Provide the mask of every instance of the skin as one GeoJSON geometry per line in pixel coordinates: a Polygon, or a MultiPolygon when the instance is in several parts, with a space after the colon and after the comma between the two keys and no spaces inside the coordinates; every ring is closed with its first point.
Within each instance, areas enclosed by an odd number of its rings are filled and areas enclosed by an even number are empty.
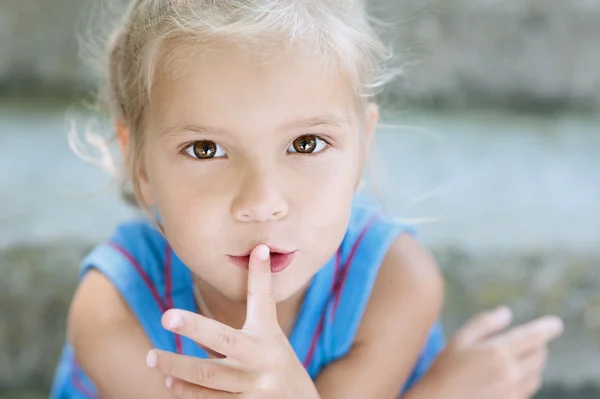
{"type": "MultiPolygon", "coordinates": [[[[96,385],[102,398],[142,397],[146,398],[225,397],[227,392],[236,392],[238,397],[305,397],[310,398],[395,397],[414,366],[428,331],[440,313],[443,295],[442,279],[432,256],[410,236],[402,235],[391,246],[383,262],[352,350],[347,356],[326,367],[315,382],[311,382],[286,342],[309,280],[337,250],[347,227],[353,195],[361,176],[364,157],[378,118],[377,106],[358,107],[346,75],[334,66],[324,69],[300,51],[251,53],[223,43],[200,53],[174,54],[177,75],[159,69],[146,119],[144,158],[138,177],[145,201],[159,211],[166,236],[177,254],[191,270],[214,320],[173,310],[165,314],[162,325],[220,353],[233,348],[219,348],[219,333],[226,329],[230,336],[248,336],[248,321],[264,312],[252,312],[252,279],[247,271],[229,262],[228,255],[244,255],[263,245],[296,252],[291,266],[258,284],[268,301],[260,309],[273,315],[269,322],[254,323],[246,343],[231,357],[275,347],[279,355],[276,362],[243,360],[214,372],[206,361],[154,351],[134,315],[105,276],[92,270],[85,276],[75,296],[69,317],[69,338],[76,351],[77,360],[96,385]],[[223,156],[201,161],[190,155],[190,145],[199,141],[215,143],[223,156]],[[294,140],[307,135],[320,136],[319,150],[309,154],[295,153],[294,140]],[[194,381],[184,375],[191,369],[200,370],[194,381]],[[214,334],[197,334],[198,330],[206,331],[212,325],[214,334]]],[[[408,396],[418,399],[434,391],[441,398],[477,397],[483,391],[469,390],[470,381],[490,358],[473,356],[506,325],[484,328],[476,323],[466,327],[466,335],[478,328],[487,332],[463,345],[452,345],[444,363],[408,396]],[[458,386],[448,394],[454,363],[463,365],[458,386]]],[[[549,321],[536,328],[546,334],[525,334],[511,340],[497,336],[494,347],[513,347],[516,340],[527,349],[518,353],[539,353],[557,333],[550,333],[549,321]]],[[[521,378],[539,374],[543,366],[519,370],[521,356],[513,362],[502,363],[498,370],[512,367],[521,378]]],[[[128,145],[126,123],[117,121],[122,145],[128,145]]],[[[498,383],[497,394],[517,392],[510,384],[498,383]]],[[[486,378],[494,381],[496,368],[486,378]]]]}
{"type": "Polygon", "coordinates": [[[270,54],[266,59],[254,53],[241,51],[230,45],[221,45],[192,56],[175,54],[177,75],[161,73],[154,87],[152,105],[148,113],[144,169],[139,174],[145,201],[158,208],[166,236],[176,253],[191,270],[211,312],[227,324],[240,327],[245,318],[246,271],[228,261],[228,255],[246,255],[259,243],[296,253],[292,267],[274,275],[273,286],[275,301],[280,303],[284,326],[293,318],[307,282],[335,253],[345,233],[355,188],[360,178],[362,141],[371,137],[377,110],[371,106],[369,126],[362,128],[367,115],[357,115],[355,99],[345,76],[334,69],[324,71],[303,54],[270,54]],[[181,151],[198,139],[217,143],[226,156],[201,161],[181,151]],[[287,150],[295,139],[308,134],[321,136],[323,151],[308,154],[291,153],[287,150]]]}

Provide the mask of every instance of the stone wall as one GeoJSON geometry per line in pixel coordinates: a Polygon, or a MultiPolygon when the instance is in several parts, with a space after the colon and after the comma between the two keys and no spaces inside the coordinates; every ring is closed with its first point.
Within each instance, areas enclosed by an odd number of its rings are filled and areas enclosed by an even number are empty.
{"type": "MultiPolygon", "coordinates": [[[[388,30],[406,69],[406,78],[392,85],[385,98],[389,103],[401,105],[408,101],[428,106],[465,106],[482,105],[522,109],[552,109],[570,107],[585,110],[600,109],[600,2],[585,0],[509,0],[499,1],[477,0],[374,0],[370,6],[375,14],[392,25],[388,30]]],[[[41,90],[53,93],[89,88],[95,81],[90,67],[78,58],[76,32],[84,32],[89,15],[103,15],[106,2],[93,2],[87,0],[0,0],[0,90],[41,90]]],[[[94,30],[86,33],[88,39],[98,39],[101,34],[94,30]]],[[[117,4],[125,0],[110,0],[117,4]]]]}

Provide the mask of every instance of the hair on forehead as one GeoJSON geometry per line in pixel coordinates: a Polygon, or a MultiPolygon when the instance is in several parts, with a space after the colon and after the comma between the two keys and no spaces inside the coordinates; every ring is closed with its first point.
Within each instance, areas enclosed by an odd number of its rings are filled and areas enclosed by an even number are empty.
{"type": "Polygon", "coordinates": [[[400,70],[389,67],[392,56],[391,47],[384,44],[377,33],[377,24],[367,13],[364,0],[131,0],[111,36],[106,53],[107,67],[106,84],[100,94],[100,101],[107,106],[111,116],[127,126],[129,134],[127,150],[125,154],[123,180],[125,185],[132,184],[137,201],[143,206],[136,178],[144,148],[144,116],[148,108],[157,71],[179,74],[177,59],[192,46],[195,52],[209,51],[209,44],[232,43],[243,49],[268,54],[267,49],[278,49],[283,52],[302,48],[301,53],[322,66],[340,68],[347,77],[359,104],[370,98],[387,82],[399,74],[400,70]]]}

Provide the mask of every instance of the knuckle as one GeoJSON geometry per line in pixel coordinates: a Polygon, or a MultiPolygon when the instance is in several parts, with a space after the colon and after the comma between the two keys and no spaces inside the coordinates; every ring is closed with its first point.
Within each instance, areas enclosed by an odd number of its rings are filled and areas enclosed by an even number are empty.
{"type": "Polygon", "coordinates": [[[521,370],[519,366],[512,358],[508,349],[504,345],[498,344],[494,344],[489,347],[487,356],[499,379],[502,384],[511,385],[517,382],[520,378],[521,370]]]}
{"type": "MultiPolygon", "coordinates": [[[[173,364],[170,360],[172,359],[163,359],[166,361],[162,362],[159,361],[159,365],[163,365],[159,367],[163,372],[166,375],[173,375],[172,371],[173,369],[173,364]]],[[[159,355],[159,360],[161,360],[161,358],[159,355]]]]}
{"type": "Polygon", "coordinates": [[[497,364],[504,366],[510,363],[510,356],[508,348],[503,344],[499,342],[495,342],[497,343],[492,344],[488,347],[488,351],[487,355],[497,364]]]}
{"type": "Polygon", "coordinates": [[[214,377],[215,371],[213,368],[204,363],[197,363],[193,368],[193,374],[194,382],[200,385],[210,380],[214,377]]]}
{"type": "Polygon", "coordinates": [[[518,366],[506,361],[498,361],[495,366],[495,373],[497,376],[499,381],[502,385],[506,385],[511,386],[517,381],[520,373],[518,366]]]}
{"type": "Polygon", "coordinates": [[[504,369],[503,370],[499,379],[501,384],[508,389],[515,389],[516,386],[518,386],[520,379],[520,374],[521,376],[520,370],[516,367],[509,367],[504,369]]]}
{"type": "Polygon", "coordinates": [[[207,399],[208,397],[207,392],[203,389],[194,388],[190,387],[189,390],[189,397],[185,398],[186,399],[207,399]]]}
{"type": "Polygon", "coordinates": [[[183,384],[179,380],[175,380],[172,385],[171,390],[177,398],[184,398],[185,393],[183,384]]]}
{"type": "Polygon", "coordinates": [[[494,328],[497,324],[497,319],[493,311],[486,311],[488,312],[483,312],[478,315],[475,320],[476,323],[483,328],[487,330],[488,329],[494,328]]]}
{"type": "Polygon", "coordinates": [[[199,330],[199,328],[197,320],[195,318],[192,320],[186,321],[183,326],[187,331],[188,334],[194,334],[198,332],[199,330]]]}
{"type": "Polygon", "coordinates": [[[478,318],[480,323],[485,326],[489,327],[494,325],[495,320],[493,312],[489,311],[490,312],[485,312],[480,314],[478,318]]]}
{"type": "Polygon", "coordinates": [[[529,346],[533,348],[538,347],[543,347],[545,343],[545,338],[543,332],[538,329],[533,329],[533,327],[529,333],[530,334],[525,334],[523,338],[529,345],[529,346]]]}
{"type": "Polygon", "coordinates": [[[265,358],[266,364],[269,369],[278,369],[285,364],[286,355],[283,350],[278,348],[276,349],[265,352],[265,358]]]}
{"type": "Polygon", "coordinates": [[[265,299],[270,301],[274,300],[274,290],[272,284],[270,284],[265,290],[263,295],[265,299]]]}
{"type": "Polygon", "coordinates": [[[470,340],[471,334],[469,330],[465,328],[464,329],[460,331],[452,338],[448,344],[448,347],[456,348],[460,348],[466,346],[470,340]]]}
{"type": "Polygon", "coordinates": [[[236,344],[236,337],[234,333],[230,330],[226,328],[222,328],[219,332],[218,337],[219,345],[223,348],[232,349],[236,344]]]}

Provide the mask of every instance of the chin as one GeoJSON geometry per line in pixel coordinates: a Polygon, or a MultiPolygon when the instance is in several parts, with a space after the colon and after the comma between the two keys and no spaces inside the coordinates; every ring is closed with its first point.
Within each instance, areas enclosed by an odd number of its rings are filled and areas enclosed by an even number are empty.
{"type": "Polygon", "coordinates": [[[306,288],[312,276],[298,276],[290,273],[290,275],[286,276],[284,274],[272,276],[274,302],[278,303],[282,302],[292,297],[304,288],[306,288]]]}

